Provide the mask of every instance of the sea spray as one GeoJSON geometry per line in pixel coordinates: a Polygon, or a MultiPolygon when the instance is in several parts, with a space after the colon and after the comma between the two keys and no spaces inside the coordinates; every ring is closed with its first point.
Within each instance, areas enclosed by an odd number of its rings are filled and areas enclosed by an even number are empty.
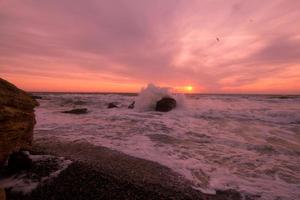
{"type": "Polygon", "coordinates": [[[171,97],[175,99],[177,103],[177,107],[184,107],[185,105],[185,96],[182,94],[175,94],[171,92],[171,88],[154,86],[156,85],[152,84],[148,84],[146,88],[142,88],[137,98],[136,99],[135,109],[141,111],[148,111],[155,110],[156,102],[165,97],[171,97]]]}
{"type": "Polygon", "coordinates": [[[139,112],[127,108],[130,103],[137,100],[137,96],[131,96],[124,94],[44,94],[39,106],[36,110],[37,124],[35,128],[35,141],[43,143],[53,143],[53,137],[62,142],[71,142],[75,144],[74,148],[81,148],[81,141],[97,146],[102,146],[119,151],[132,156],[156,162],[169,168],[193,183],[193,187],[209,193],[218,190],[234,189],[245,195],[251,194],[261,196],[256,198],[245,197],[244,199],[251,199],[270,200],[279,199],[283,200],[300,199],[300,158],[299,141],[297,137],[299,133],[300,109],[299,97],[292,99],[276,99],[272,96],[262,95],[186,95],[185,103],[189,109],[175,109],[168,113],[150,112],[139,112]],[[63,108],[60,103],[62,99],[74,99],[86,102],[85,107],[91,111],[87,115],[77,116],[60,113],[63,108]],[[121,105],[119,109],[107,109],[107,102],[117,102],[121,105]]]}

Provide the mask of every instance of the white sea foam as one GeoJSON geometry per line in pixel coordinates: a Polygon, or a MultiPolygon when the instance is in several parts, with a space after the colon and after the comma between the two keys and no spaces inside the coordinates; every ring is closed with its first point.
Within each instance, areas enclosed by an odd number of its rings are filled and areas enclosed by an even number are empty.
{"type": "MultiPolygon", "coordinates": [[[[25,174],[29,172],[24,171],[20,173],[11,175],[12,176],[5,177],[0,180],[0,187],[3,188],[9,188],[13,191],[18,192],[20,192],[24,194],[29,194],[41,184],[42,184],[51,179],[56,177],[72,163],[72,161],[64,159],[63,157],[56,157],[49,155],[30,155],[29,152],[26,152],[29,156],[32,161],[36,164],[42,161],[45,161],[49,159],[54,159],[56,163],[57,161],[58,168],[49,174],[48,176],[40,177],[40,180],[34,179],[31,177],[29,177],[25,174]]],[[[35,172],[30,172],[33,173],[35,172]]],[[[34,175],[37,176],[39,175],[34,175]]]]}
{"type": "Polygon", "coordinates": [[[155,100],[170,94],[170,90],[151,86],[143,90],[140,96],[88,94],[53,94],[43,95],[50,100],[40,100],[41,105],[37,110],[37,124],[35,130],[35,140],[49,140],[53,137],[66,141],[76,141],[81,140],[115,149],[133,156],[155,161],[169,167],[193,182],[194,187],[212,194],[217,189],[236,189],[244,194],[261,195],[261,199],[271,200],[276,199],[300,199],[300,98],[286,99],[273,98],[269,96],[223,95],[200,95],[188,96],[185,100],[185,109],[176,109],[167,113],[155,112],[151,109],[155,100]],[[89,109],[89,114],[79,116],[60,113],[60,112],[75,107],[85,107],[89,109]],[[110,102],[118,102],[119,109],[107,109],[106,105],[110,102]],[[135,100],[141,109],[133,110],[126,107],[135,100]],[[87,103],[80,106],[72,104],[72,100],[79,100],[87,103]]]}
{"type": "Polygon", "coordinates": [[[148,84],[147,88],[142,88],[137,98],[136,97],[135,109],[139,111],[151,111],[155,110],[156,102],[165,97],[171,97],[175,99],[177,103],[177,107],[184,107],[185,103],[185,98],[183,94],[175,94],[171,92],[171,88],[165,88],[156,86],[152,84],[148,84]]]}

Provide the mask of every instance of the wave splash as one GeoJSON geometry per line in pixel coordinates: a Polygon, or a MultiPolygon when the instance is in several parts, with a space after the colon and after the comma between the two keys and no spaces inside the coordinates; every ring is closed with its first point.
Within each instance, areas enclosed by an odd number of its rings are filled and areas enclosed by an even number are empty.
{"type": "Polygon", "coordinates": [[[151,111],[155,110],[156,104],[159,100],[165,97],[170,97],[175,99],[177,103],[177,108],[184,108],[186,104],[185,103],[185,98],[184,94],[177,93],[172,93],[172,88],[154,86],[156,85],[153,84],[148,84],[146,88],[142,88],[137,98],[136,97],[135,109],[139,111],[151,111]]]}

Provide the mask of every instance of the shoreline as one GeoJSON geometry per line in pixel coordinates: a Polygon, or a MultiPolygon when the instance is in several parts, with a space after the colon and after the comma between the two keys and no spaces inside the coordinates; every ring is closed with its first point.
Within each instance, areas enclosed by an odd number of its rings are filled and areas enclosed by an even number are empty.
{"type": "MultiPolygon", "coordinates": [[[[242,195],[235,190],[217,191],[216,195],[206,194],[192,188],[191,183],[170,169],[155,162],[133,157],[117,151],[83,142],[71,143],[62,143],[54,140],[50,143],[44,143],[41,141],[36,142],[33,147],[33,152],[58,156],[62,156],[74,162],[70,165],[56,177],[50,180],[44,184],[40,185],[28,195],[7,191],[7,199],[22,199],[26,200],[33,199],[76,199],[157,199],[176,199],[231,200],[237,200],[242,199],[242,195]]],[[[247,200],[253,199],[246,196],[247,200]]]]}

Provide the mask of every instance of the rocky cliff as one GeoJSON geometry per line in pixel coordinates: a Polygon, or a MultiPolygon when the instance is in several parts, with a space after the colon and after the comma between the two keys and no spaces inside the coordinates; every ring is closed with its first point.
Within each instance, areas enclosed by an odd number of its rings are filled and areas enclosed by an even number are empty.
{"type": "Polygon", "coordinates": [[[14,85],[0,78],[0,166],[3,165],[8,156],[13,152],[18,151],[22,149],[30,149],[33,137],[33,130],[35,123],[34,107],[38,105],[37,101],[34,100],[30,95],[14,86],[14,85]]]}

